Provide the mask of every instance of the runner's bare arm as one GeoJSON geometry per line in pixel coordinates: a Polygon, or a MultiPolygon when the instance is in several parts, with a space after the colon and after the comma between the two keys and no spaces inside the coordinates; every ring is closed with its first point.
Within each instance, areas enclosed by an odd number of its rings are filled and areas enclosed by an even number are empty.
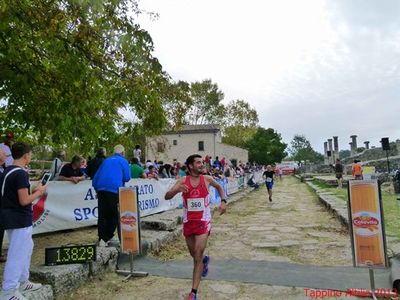
{"type": "Polygon", "coordinates": [[[188,191],[188,187],[185,184],[185,177],[181,177],[183,178],[179,178],[175,184],[171,188],[171,189],[166,192],[165,197],[164,195],[165,200],[169,200],[171,199],[177,194],[181,192],[186,192],[188,191]]]}
{"type": "Polygon", "coordinates": [[[218,192],[220,196],[221,200],[219,208],[220,215],[224,214],[226,211],[226,203],[225,195],[224,191],[222,187],[213,177],[206,175],[205,174],[205,179],[208,183],[210,185],[217,189],[218,192]],[[225,200],[225,202],[223,201],[222,200],[222,199],[225,200]]]}

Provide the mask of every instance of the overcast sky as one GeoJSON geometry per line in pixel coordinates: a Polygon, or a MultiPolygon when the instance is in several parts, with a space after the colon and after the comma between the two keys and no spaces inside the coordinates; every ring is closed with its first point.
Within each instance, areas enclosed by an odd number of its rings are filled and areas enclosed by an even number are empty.
{"type": "Polygon", "coordinates": [[[140,8],[159,13],[159,19],[151,20],[147,17],[140,17],[139,22],[152,36],[155,48],[154,54],[174,80],[199,81],[209,78],[218,85],[225,95],[224,103],[237,99],[244,99],[257,110],[261,126],[274,128],[281,134],[285,142],[289,144],[295,134],[305,134],[317,151],[323,152],[323,142],[335,135],[339,137],[339,149],[349,149],[350,135],[358,135],[358,146],[363,146],[363,142],[369,140],[373,146],[379,146],[381,137],[389,137],[392,142],[400,137],[400,1],[394,0],[245,0],[140,0],[140,8]]]}

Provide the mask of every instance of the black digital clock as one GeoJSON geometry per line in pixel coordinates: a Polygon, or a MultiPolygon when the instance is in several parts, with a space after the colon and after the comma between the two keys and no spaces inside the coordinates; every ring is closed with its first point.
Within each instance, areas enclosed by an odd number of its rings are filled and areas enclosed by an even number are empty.
{"type": "Polygon", "coordinates": [[[53,265],[70,264],[83,263],[96,261],[96,245],[93,244],[89,245],[85,245],[65,246],[46,248],[45,251],[45,265],[49,266],[53,265]]]}

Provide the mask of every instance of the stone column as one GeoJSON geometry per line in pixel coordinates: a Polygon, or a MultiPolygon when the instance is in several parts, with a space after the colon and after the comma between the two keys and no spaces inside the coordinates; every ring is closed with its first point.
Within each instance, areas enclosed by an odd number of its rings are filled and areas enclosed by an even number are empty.
{"type": "Polygon", "coordinates": [[[352,151],[355,155],[357,152],[357,139],[356,141],[357,135],[353,135],[349,137],[352,139],[352,151]]]}
{"type": "Polygon", "coordinates": [[[369,149],[369,144],[370,142],[369,141],[365,141],[364,143],[365,145],[365,149],[369,150],[367,149],[369,149]]]}
{"type": "Polygon", "coordinates": [[[349,142],[351,154],[352,157],[354,155],[353,144],[352,142],[349,142]]]}
{"type": "Polygon", "coordinates": [[[329,164],[332,164],[333,155],[332,140],[333,139],[328,139],[328,151],[330,151],[331,155],[328,159],[329,160],[329,164]]]}
{"type": "Polygon", "coordinates": [[[336,159],[339,158],[339,151],[338,140],[338,136],[333,136],[334,153],[335,154],[334,157],[334,163],[336,163],[336,159]]]}
{"type": "Polygon", "coordinates": [[[396,142],[396,146],[398,154],[399,156],[400,154],[400,139],[397,139],[396,142]]]}
{"type": "Polygon", "coordinates": [[[324,163],[325,165],[329,164],[328,158],[327,156],[328,146],[328,142],[325,141],[324,144],[324,163]]]}

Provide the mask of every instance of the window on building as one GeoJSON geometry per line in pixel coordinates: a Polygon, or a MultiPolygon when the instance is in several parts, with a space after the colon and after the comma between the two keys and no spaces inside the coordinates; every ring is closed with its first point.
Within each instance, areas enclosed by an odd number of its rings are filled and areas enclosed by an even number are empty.
{"type": "Polygon", "coordinates": [[[199,141],[198,144],[198,151],[204,151],[204,141],[199,141]]]}
{"type": "Polygon", "coordinates": [[[173,140],[173,145],[176,146],[177,144],[177,140],[173,140]]]}
{"type": "Polygon", "coordinates": [[[165,152],[165,144],[161,142],[158,142],[157,145],[157,151],[160,152],[165,152]]]}

